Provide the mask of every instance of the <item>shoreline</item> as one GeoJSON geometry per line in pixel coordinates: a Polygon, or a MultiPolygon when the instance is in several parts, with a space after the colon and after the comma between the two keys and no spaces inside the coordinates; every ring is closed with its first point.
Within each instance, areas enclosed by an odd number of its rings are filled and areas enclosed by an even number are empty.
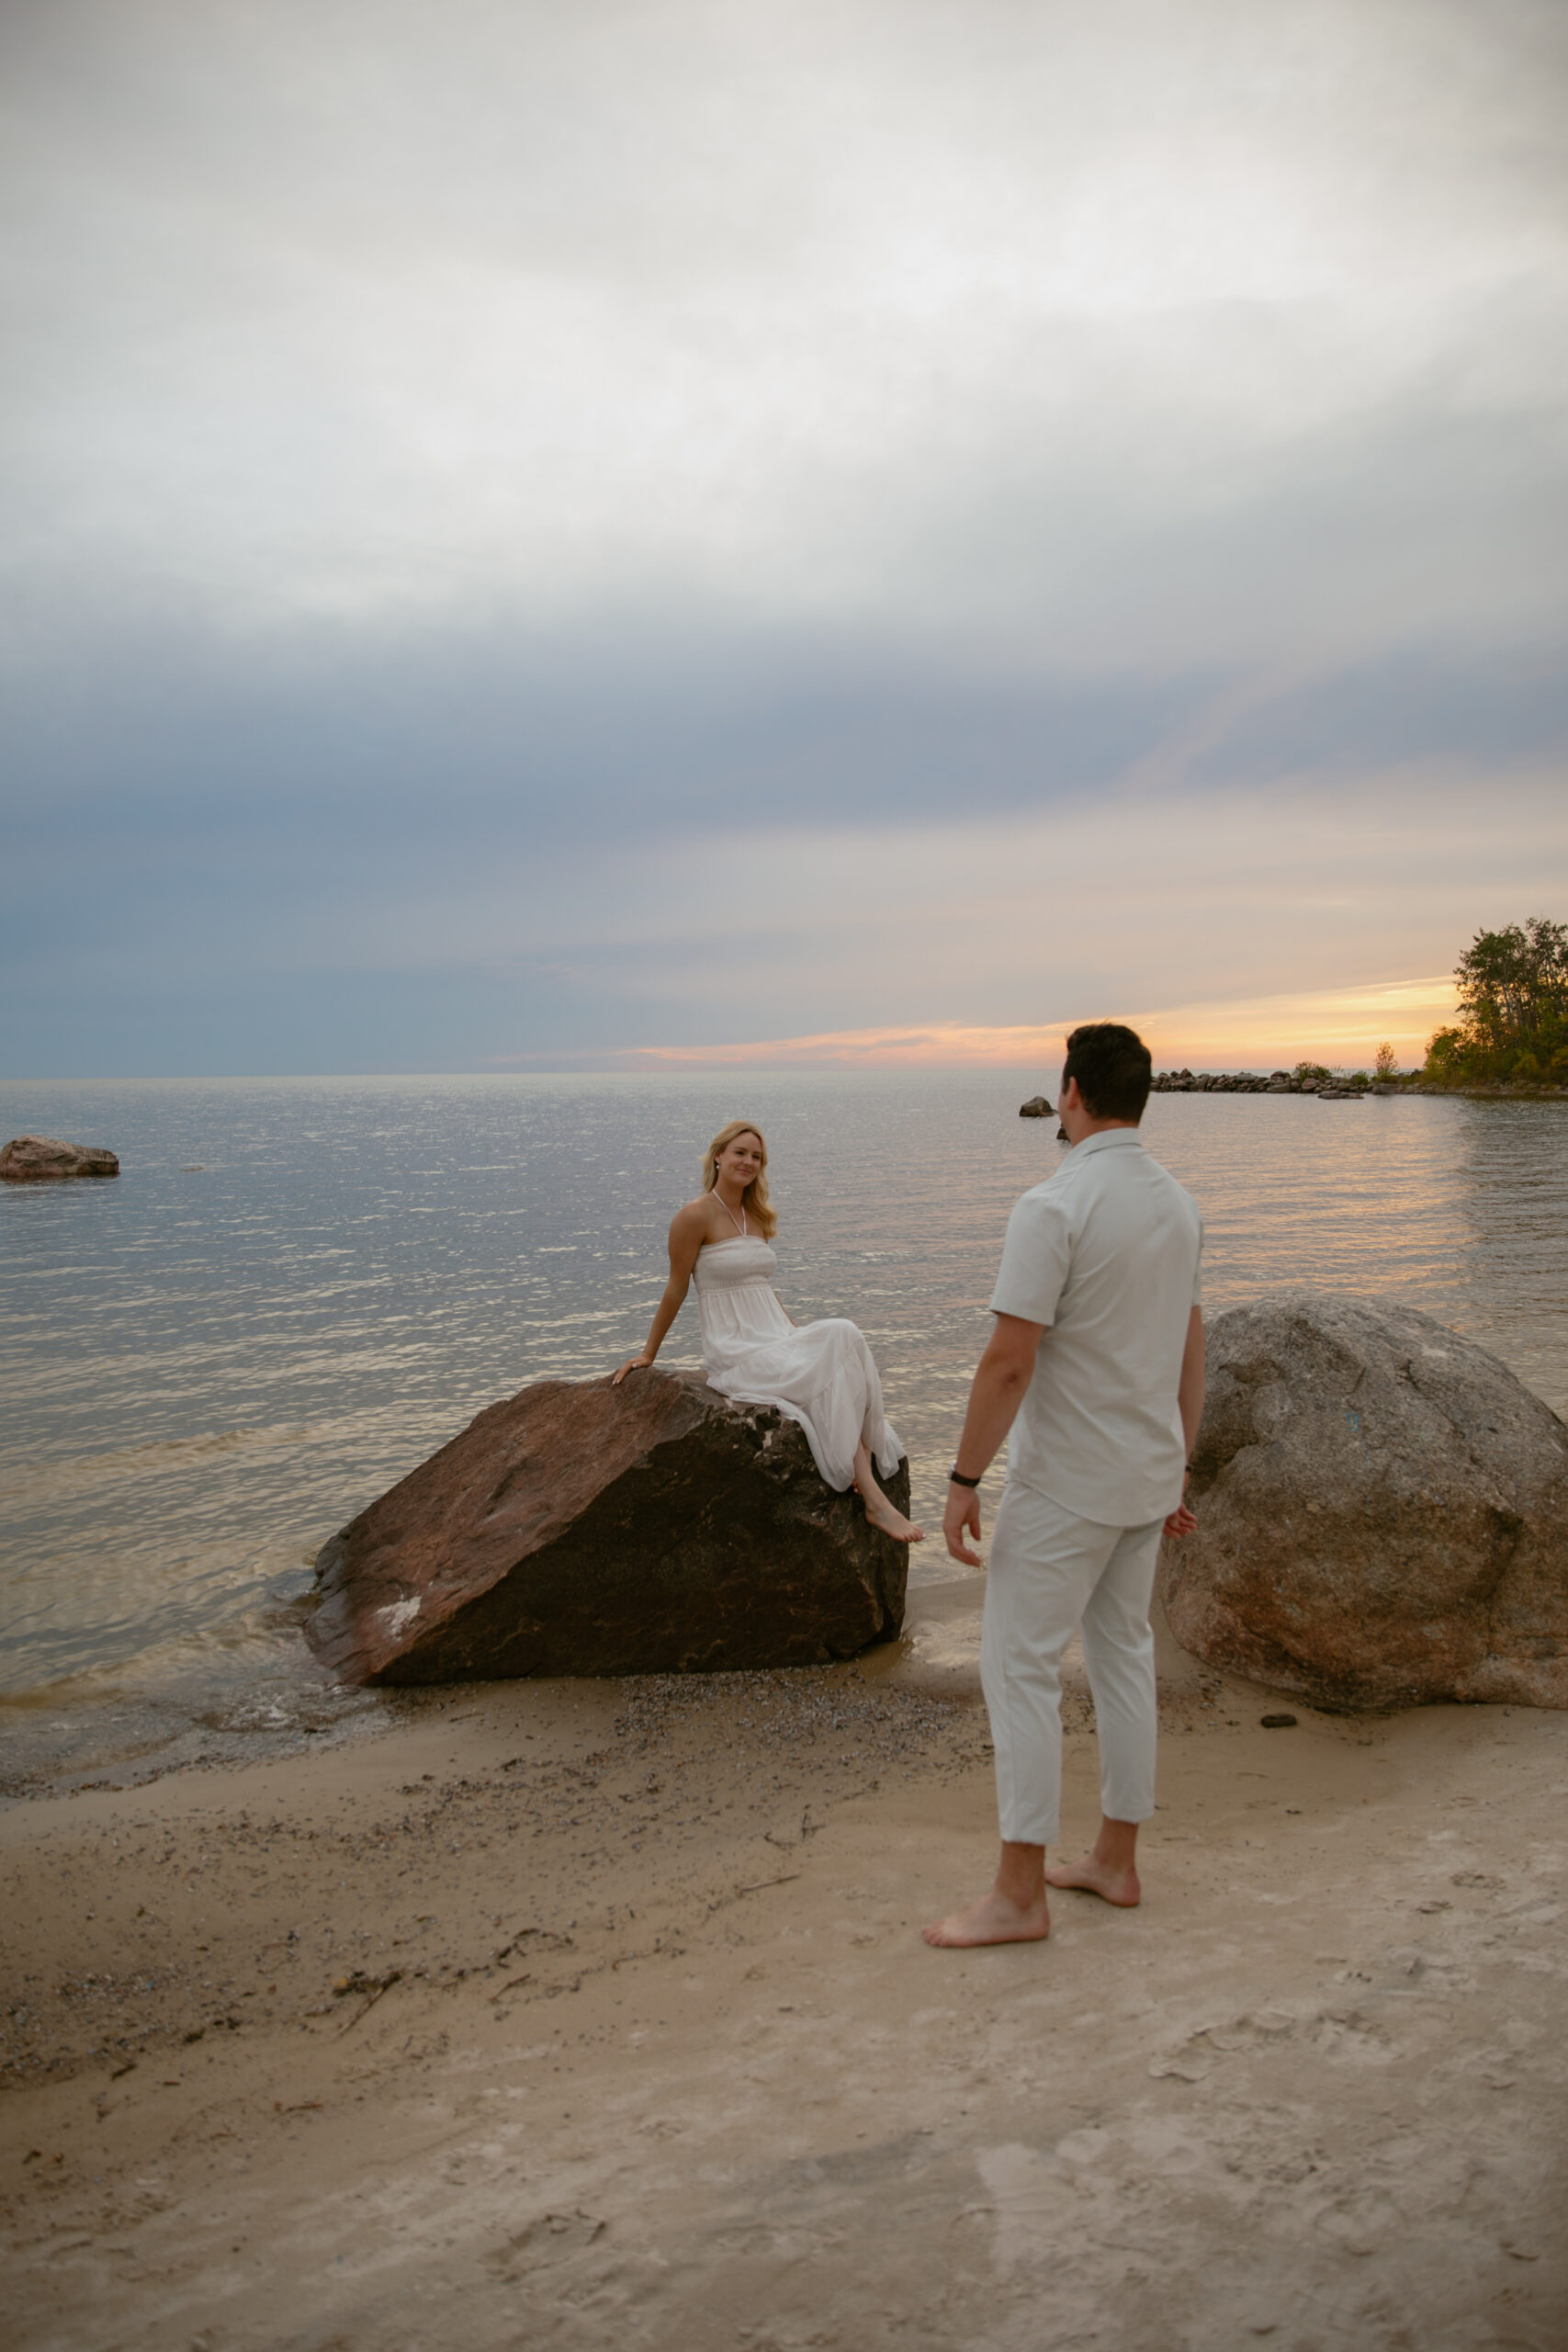
{"type": "MultiPolygon", "coordinates": [[[[1568,2285],[1559,2126],[1568,1716],[1495,1707],[1329,1717],[1294,1701],[1295,1729],[1262,1730],[1273,1696],[1161,1646],[1161,1810],[1145,1834],[1140,1912],[1058,1895],[1046,1946],[932,1953],[917,1927],[977,1884],[995,1855],[988,1734],[974,1680],[979,1576],[913,1591],[909,1639],[841,1666],[779,1675],[456,1686],[323,1753],[176,1771],[139,1788],[20,1800],[0,1815],[13,2038],[46,2059],[6,2089],[1,2174],[17,2346],[145,2352],[197,2338],[221,2352],[307,2352],[330,2341],[381,2352],[585,2352],[614,2336],[636,2352],[819,2344],[1037,2352],[1043,2294],[1064,2342],[1110,2325],[1118,2352],[1238,2343],[1555,2346],[1568,2285]]],[[[1089,1836],[1097,1804],[1087,1691],[1068,1679],[1065,1847],[1089,1836]]]]}

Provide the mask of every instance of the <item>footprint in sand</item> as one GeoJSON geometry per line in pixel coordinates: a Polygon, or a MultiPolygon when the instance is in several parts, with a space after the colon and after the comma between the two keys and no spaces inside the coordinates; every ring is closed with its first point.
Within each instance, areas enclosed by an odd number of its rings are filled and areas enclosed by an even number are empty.
{"type": "Polygon", "coordinates": [[[1147,2073],[1156,2079],[1169,2078],[1195,2084],[1206,2078],[1216,2061],[1224,2056],[1276,2045],[1293,2036],[1302,2021],[1287,2011],[1268,2009],[1245,2014],[1234,2020],[1199,2027],[1178,2048],[1150,2062],[1147,2073]]]}

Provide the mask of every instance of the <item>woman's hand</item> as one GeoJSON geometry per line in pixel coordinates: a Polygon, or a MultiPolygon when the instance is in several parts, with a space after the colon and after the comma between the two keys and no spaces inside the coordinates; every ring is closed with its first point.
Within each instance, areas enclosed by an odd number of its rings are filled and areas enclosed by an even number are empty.
{"type": "Polygon", "coordinates": [[[653,1356],[645,1350],[626,1363],[612,1375],[612,1385],[619,1385],[632,1370],[643,1368],[650,1368],[654,1361],[653,1356]]]}

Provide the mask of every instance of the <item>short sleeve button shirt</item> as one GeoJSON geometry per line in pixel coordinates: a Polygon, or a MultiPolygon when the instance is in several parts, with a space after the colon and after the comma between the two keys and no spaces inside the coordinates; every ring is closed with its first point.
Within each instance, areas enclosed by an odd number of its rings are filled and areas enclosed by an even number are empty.
{"type": "Polygon", "coordinates": [[[1010,1443],[1009,1475],[1081,1517],[1114,1526],[1140,1525],[1165,1515],[1179,1502],[1186,1455],[1177,1395],[1191,1307],[1201,1300],[1201,1220],[1192,1197],[1146,1153],[1135,1129],[1112,1127],[1085,1136],[1052,1177],[1022,1196],[1012,1211],[991,1308],[1046,1327],[1010,1443]]]}

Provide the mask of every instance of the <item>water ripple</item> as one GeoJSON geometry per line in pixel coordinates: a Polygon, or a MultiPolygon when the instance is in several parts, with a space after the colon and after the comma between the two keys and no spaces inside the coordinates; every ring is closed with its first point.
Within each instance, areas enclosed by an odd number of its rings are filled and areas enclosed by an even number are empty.
{"type": "MultiPolygon", "coordinates": [[[[1010,1203],[1060,1160],[1052,1122],[1020,1122],[1016,1103],[1033,1082],[985,1074],[218,1082],[0,1088],[0,1123],[109,1143],[125,1169],[118,1183],[0,1189],[7,1408],[0,1446],[0,1611],[12,1694],[73,1677],[195,1678],[263,1659],[275,1675],[281,1623],[323,1537],[497,1397],[539,1377],[597,1374],[639,1346],[661,1286],[663,1227],[694,1185],[705,1136],[732,1114],[756,1116],[768,1131],[781,1226],[781,1293],[797,1319],[842,1312],[862,1322],[882,1366],[890,1411],[910,1451],[918,1509],[936,1517],[1010,1203]]],[[[1568,1103],[1168,1097],[1152,1102],[1145,1139],[1199,1199],[1207,1223],[1207,1297],[1215,1308],[1299,1283],[1400,1297],[1488,1344],[1559,1411],[1568,1401],[1568,1103]]],[[[670,1362],[698,1360],[689,1312],[668,1347],[670,1362]]]]}

